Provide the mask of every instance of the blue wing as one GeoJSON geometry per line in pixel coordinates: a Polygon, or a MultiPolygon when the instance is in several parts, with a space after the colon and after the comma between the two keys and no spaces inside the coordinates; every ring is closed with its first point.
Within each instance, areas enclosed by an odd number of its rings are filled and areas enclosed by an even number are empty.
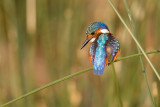
{"type": "Polygon", "coordinates": [[[99,75],[103,74],[105,66],[106,61],[105,63],[105,61],[107,56],[106,51],[105,45],[107,40],[108,40],[108,38],[107,34],[101,34],[98,38],[96,42],[97,42],[97,46],[95,51],[94,64],[93,73],[97,75],[99,75]]]}
{"type": "Polygon", "coordinates": [[[94,65],[93,72],[94,74],[99,75],[103,74],[105,66],[105,64],[109,64],[110,62],[114,61],[117,56],[118,56],[119,51],[120,47],[119,49],[119,43],[117,39],[113,36],[111,35],[113,34],[101,34],[96,41],[91,44],[90,51],[91,61],[94,65]]]}
{"type": "Polygon", "coordinates": [[[119,54],[120,50],[119,43],[119,41],[111,34],[108,35],[108,40],[106,42],[106,52],[108,56],[107,57],[108,60],[106,60],[106,65],[108,62],[108,64],[116,59],[119,54]]]}

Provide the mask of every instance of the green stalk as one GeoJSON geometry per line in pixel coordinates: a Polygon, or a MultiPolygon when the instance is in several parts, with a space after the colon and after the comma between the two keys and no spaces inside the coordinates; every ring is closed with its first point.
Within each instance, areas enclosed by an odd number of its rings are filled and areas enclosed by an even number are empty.
{"type": "MultiPolygon", "coordinates": [[[[123,60],[129,59],[134,57],[138,57],[144,55],[141,53],[137,53],[139,54],[136,54],[124,57],[117,59],[114,61],[117,62],[123,60]]],[[[156,50],[152,51],[146,52],[146,54],[159,53],[160,51],[160,50],[156,50]]]]}
{"type": "MultiPolygon", "coordinates": [[[[142,69],[143,74],[147,88],[150,99],[152,103],[152,106],[155,107],[154,101],[151,93],[147,79],[147,78],[144,66],[143,61],[141,56],[139,56],[142,69]]],[[[135,27],[132,16],[127,3],[126,0],[123,0],[124,3],[127,11],[130,22],[133,30],[134,35],[137,39],[137,34],[135,28],[135,27]]],[[[140,50],[137,46],[138,53],[140,53],[140,50]]]]}
{"type": "Polygon", "coordinates": [[[114,64],[112,63],[111,62],[113,76],[115,84],[116,92],[118,96],[119,103],[120,107],[123,107],[123,105],[120,93],[119,83],[117,77],[115,70],[114,64]]]}
{"type": "Polygon", "coordinates": [[[145,52],[137,40],[134,35],[129,28],[121,16],[117,10],[114,6],[112,2],[110,1],[112,0],[108,0],[108,1],[118,16],[128,31],[131,35],[131,36],[141,51],[144,55],[144,56],[153,70],[160,82],[160,77],[157,71],[150,60],[145,52]]]}
{"type": "MultiPolygon", "coordinates": [[[[41,87],[27,93],[23,95],[8,102],[0,106],[1,107],[8,106],[8,105],[20,100],[26,97],[36,93],[44,89],[54,85],[63,81],[69,79],[73,77],[89,71],[93,69],[93,67],[87,69],[71,74],[66,76],[54,81],[47,84],[41,87]]],[[[136,54],[121,58],[116,60],[116,62],[123,60],[129,59],[135,57],[141,56],[144,54],[140,53],[138,54],[136,54]]],[[[154,50],[156,51],[151,51],[145,53],[148,54],[156,53],[160,52],[160,50],[154,50]]]]}
{"type": "Polygon", "coordinates": [[[65,80],[75,76],[78,75],[79,75],[85,72],[92,70],[93,68],[92,67],[87,69],[86,69],[79,72],[74,73],[59,79],[45,85],[41,87],[27,93],[21,96],[6,103],[0,106],[1,107],[3,107],[13,103],[26,97],[40,91],[44,89],[54,85],[65,80]]]}

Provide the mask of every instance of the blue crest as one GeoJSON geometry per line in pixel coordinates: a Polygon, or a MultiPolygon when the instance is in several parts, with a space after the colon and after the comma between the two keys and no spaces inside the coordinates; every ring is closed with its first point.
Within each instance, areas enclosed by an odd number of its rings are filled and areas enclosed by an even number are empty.
{"type": "Polygon", "coordinates": [[[94,32],[99,28],[103,29],[107,29],[109,32],[109,30],[106,24],[105,24],[101,22],[95,22],[91,24],[90,24],[86,31],[86,35],[88,35],[94,32]]]}

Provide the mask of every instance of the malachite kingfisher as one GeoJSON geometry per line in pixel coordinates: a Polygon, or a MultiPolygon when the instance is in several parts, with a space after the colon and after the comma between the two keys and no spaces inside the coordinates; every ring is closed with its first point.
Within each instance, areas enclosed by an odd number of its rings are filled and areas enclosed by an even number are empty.
{"type": "Polygon", "coordinates": [[[89,58],[90,62],[94,65],[93,69],[93,73],[96,75],[100,75],[103,74],[105,66],[105,65],[109,65],[112,62],[114,62],[120,53],[120,46],[119,42],[110,32],[106,24],[105,24],[101,22],[92,22],[94,23],[90,24],[86,31],[86,39],[82,45],[81,48],[82,49],[86,44],[90,42],[91,43],[89,51],[89,58]]]}

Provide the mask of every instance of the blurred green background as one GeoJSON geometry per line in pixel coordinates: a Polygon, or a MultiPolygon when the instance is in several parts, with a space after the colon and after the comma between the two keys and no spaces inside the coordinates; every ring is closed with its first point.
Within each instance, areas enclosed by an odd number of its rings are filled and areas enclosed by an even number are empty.
{"type": "MultiPolygon", "coordinates": [[[[121,53],[118,58],[137,53],[136,45],[130,36],[130,35],[113,10],[107,1],[108,0],[0,0],[0,105],[1,105],[8,101],[18,97],[25,93],[30,91],[69,74],[74,73],[92,66],[88,60],[88,51],[89,45],[82,50],[79,49],[85,38],[85,30],[89,24],[95,21],[101,21],[107,24],[110,30],[117,38],[120,42],[121,53]]],[[[83,107],[117,107],[119,104],[112,68],[109,65],[102,76],[96,76],[91,71],[75,77],[39,92],[13,104],[9,105],[9,107],[83,107]]],[[[150,107],[152,106],[142,72],[142,71],[139,59],[138,57],[114,63],[120,89],[120,94],[124,107],[150,107]]],[[[145,51],[160,49],[160,0],[126,0],[132,13],[139,41],[145,51]]],[[[156,104],[159,107],[160,105],[160,83],[145,59],[143,58],[145,65],[146,72],[152,94],[156,104]]],[[[113,0],[114,4],[129,26],[130,24],[125,6],[122,0],[113,0]]],[[[153,54],[149,56],[158,71],[160,71],[160,54],[153,54]]]]}

